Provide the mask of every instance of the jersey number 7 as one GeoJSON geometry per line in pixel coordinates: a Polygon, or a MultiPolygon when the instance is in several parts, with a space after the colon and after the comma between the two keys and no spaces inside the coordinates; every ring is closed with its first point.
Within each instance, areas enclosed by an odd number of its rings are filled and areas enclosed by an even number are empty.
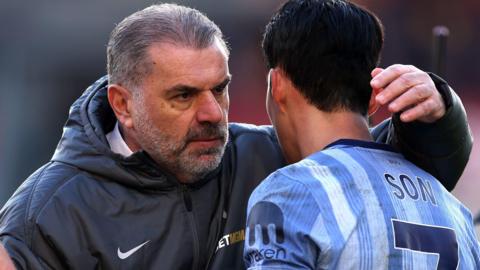
{"type": "Polygon", "coordinates": [[[394,246],[396,249],[400,249],[429,254],[438,254],[438,260],[437,269],[441,269],[450,270],[457,269],[458,263],[458,246],[455,231],[451,228],[420,224],[407,222],[395,219],[391,219],[394,237],[394,246]]]}

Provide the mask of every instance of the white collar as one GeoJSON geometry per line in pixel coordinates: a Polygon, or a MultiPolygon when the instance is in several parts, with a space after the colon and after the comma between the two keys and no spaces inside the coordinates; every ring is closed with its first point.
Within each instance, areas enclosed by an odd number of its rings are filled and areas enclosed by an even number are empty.
{"type": "Polygon", "coordinates": [[[127,157],[133,154],[133,153],[124,140],[121,134],[119,129],[119,125],[118,121],[117,121],[113,130],[106,135],[106,138],[109,144],[112,151],[113,152],[121,155],[125,157],[127,157]]]}

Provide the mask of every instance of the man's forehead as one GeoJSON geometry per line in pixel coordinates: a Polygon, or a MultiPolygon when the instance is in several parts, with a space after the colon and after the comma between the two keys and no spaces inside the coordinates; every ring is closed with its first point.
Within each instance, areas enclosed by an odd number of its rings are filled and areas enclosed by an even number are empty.
{"type": "Polygon", "coordinates": [[[148,55],[153,58],[158,55],[163,55],[163,58],[169,59],[171,55],[174,57],[179,55],[182,56],[186,56],[193,55],[210,51],[211,52],[215,52],[225,57],[228,62],[229,55],[229,51],[225,44],[216,37],[215,37],[214,41],[209,45],[205,47],[197,47],[193,45],[181,42],[170,40],[164,40],[160,42],[156,42],[150,45],[147,50],[148,55]]]}
{"type": "Polygon", "coordinates": [[[213,44],[209,47],[199,49],[173,43],[163,42],[150,46],[149,51],[150,59],[148,59],[153,70],[148,78],[153,81],[160,80],[164,87],[169,88],[177,84],[188,85],[199,89],[211,87],[222,82],[226,79],[230,77],[227,61],[228,60],[224,50],[220,44],[213,44]]]}

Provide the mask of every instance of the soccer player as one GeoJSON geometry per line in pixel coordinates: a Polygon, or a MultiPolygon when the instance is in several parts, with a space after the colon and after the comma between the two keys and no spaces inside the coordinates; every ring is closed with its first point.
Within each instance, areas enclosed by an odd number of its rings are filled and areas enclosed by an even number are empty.
{"type": "Polygon", "coordinates": [[[249,201],[244,256],[248,269],[480,269],[479,250],[470,212],[443,187],[438,180],[408,161],[389,145],[374,143],[368,128],[367,114],[374,112],[377,106],[376,96],[385,85],[370,84],[370,76],[382,71],[376,68],[383,41],[383,29],[377,17],[368,11],[349,2],[338,0],[289,0],[273,17],[267,26],[263,42],[263,48],[270,69],[267,108],[287,161],[292,164],[273,173],[255,189],[249,201]]]}

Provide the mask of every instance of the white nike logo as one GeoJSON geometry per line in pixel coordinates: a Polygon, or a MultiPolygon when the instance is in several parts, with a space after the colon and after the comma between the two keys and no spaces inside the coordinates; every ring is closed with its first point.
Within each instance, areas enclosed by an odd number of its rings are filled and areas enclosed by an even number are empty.
{"type": "Polygon", "coordinates": [[[147,241],[130,250],[124,253],[120,251],[120,248],[117,249],[117,254],[119,258],[123,260],[124,259],[128,258],[130,256],[142,247],[147,244],[150,240],[147,241]]]}

